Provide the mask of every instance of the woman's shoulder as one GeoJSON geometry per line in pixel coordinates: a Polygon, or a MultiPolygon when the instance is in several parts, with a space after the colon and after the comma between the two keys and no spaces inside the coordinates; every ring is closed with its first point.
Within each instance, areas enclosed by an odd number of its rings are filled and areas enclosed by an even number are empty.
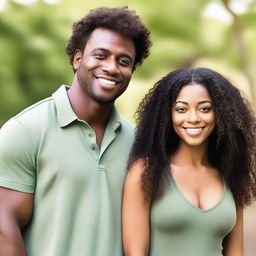
{"type": "Polygon", "coordinates": [[[141,176],[144,172],[147,162],[146,158],[141,158],[134,161],[134,162],[130,164],[130,166],[128,170],[128,174],[126,175],[133,176],[135,178],[139,179],[140,181],[141,177],[141,176]]]}

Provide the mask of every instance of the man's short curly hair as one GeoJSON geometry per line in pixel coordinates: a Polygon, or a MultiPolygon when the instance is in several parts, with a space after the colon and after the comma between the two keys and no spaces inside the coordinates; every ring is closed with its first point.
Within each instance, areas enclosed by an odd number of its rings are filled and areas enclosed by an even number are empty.
{"type": "Polygon", "coordinates": [[[146,26],[142,22],[139,16],[133,11],[128,10],[128,6],[113,8],[102,7],[90,11],[89,14],[73,24],[73,32],[68,42],[66,49],[66,53],[68,54],[71,65],[73,65],[73,60],[76,50],[78,49],[82,51],[84,50],[86,43],[94,29],[101,27],[114,30],[124,36],[128,37],[132,39],[135,45],[136,53],[134,65],[134,70],[138,65],[142,64],[143,60],[149,56],[149,49],[152,44],[150,38],[150,33],[146,26]]]}

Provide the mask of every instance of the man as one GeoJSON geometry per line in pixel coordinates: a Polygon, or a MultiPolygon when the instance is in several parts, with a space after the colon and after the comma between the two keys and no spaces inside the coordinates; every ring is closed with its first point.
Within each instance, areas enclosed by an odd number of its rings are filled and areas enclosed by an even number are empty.
{"type": "Polygon", "coordinates": [[[2,128],[0,135],[0,256],[117,256],[122,255],[121,228],[121,199],[127,158],[133,139],[133,127],[118,114],[113,102],[127,89],[133,71],[149,54],[150,41],[148,30],[135,13],[124,8],[98,8],[73,25],[73,32],[66,49],[75,73],[71,88],[62,85],[52,96],[29,107],[8,121],[2,128]]]}

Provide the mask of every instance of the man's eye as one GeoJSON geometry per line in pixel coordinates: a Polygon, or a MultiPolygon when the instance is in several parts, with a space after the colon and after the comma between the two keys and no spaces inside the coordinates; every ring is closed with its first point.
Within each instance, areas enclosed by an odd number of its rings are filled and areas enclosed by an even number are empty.
{"type": "Polygon", "coordinates": [[[95,53],[94,56],[100,59],[106,58],[105,57],[105,55],[100,53],[95,53]]]}
{"type": "Polygon", "coordinates": [[[128,59],[120,59],[120,61],[119,61],[121,65],[126,66],[130,66],[131,63],[130,62],[128,59]]]}

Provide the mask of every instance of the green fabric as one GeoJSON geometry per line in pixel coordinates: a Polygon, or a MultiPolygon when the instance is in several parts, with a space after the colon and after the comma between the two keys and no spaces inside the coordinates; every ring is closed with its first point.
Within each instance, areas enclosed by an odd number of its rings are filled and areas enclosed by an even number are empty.
{"type": "Polygon", "coordinates": [[[213,207],[207,210],[200,209],[191,204],[183,195],[172,178],[171,179],[170,183],[160,198],[156,199],[152,205],[151,214],[151,231],[150,256],[168,256],[172,255],[177,256],[218,256],[222,255],[222,241],[226,234],[230,232],[236,221],[236,209],[234,200],[230,190],[224,182],[224,188],[221,200],[213,207]]]}
{"type": "Polygon", "coordinates": [[[7,122],[0,131],[0,186],[24,192],[34,193],[34,208],[32,220],[23,234],[28,252],[28,256],[122,256],[121,227],[121,206],[122,192],[125,175],[127,156],[133,141],[133,127],[119,115],[115,107],[112,113],[106,129],[101,147],[97,147],[95,133],[86,122],[78,120],[70,105],[65,86],[62,86],[50,97],[28,108],[7,122]]]}

